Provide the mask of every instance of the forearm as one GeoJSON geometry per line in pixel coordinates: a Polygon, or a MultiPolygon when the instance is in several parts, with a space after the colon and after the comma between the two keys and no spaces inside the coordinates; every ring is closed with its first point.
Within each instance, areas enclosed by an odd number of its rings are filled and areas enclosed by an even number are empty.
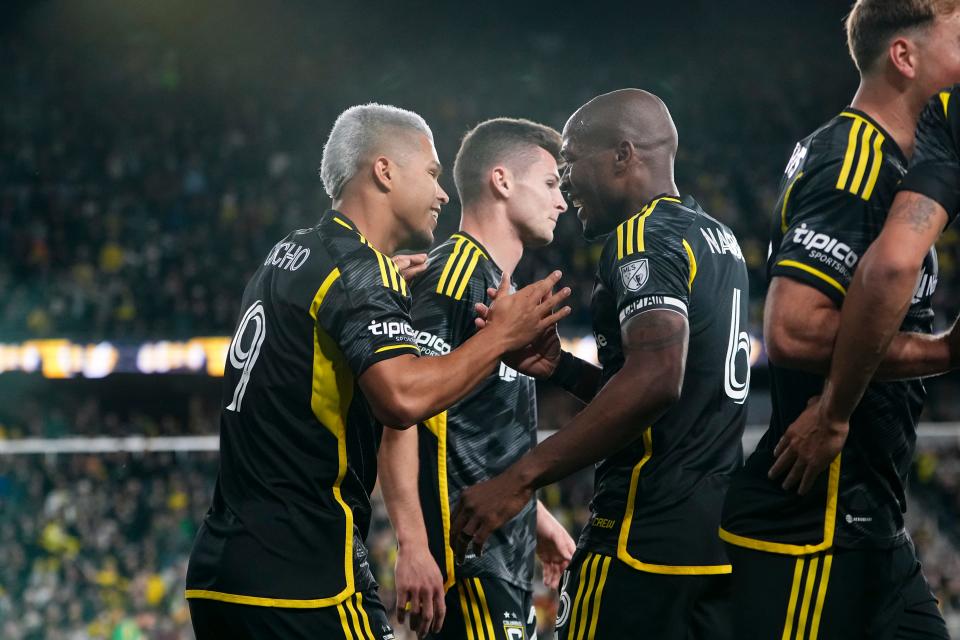
{"type": "Polygon", "coordinates": [[[558,522],[546,507],[540,500],[537,500],[537,534],[542,535],[552,530],[554,526],[559,526],[558,522]]]}
{"type": "Polygon", "coordinates": [[[412,402],[411,411],[416,419],[410,422],[419,422],[448,408],[467,395],[490,374],[499,363],[505,349],[491,336],[487,336],[485,331],[480,331],[447,355],[417,358],[405,376],[396,382],[401,387],[400,392],[412,402]]]}
{"type": "Polygon", "coordinates": [[[937,335],[903,332],[899,332],[893,338],[876,371],[875,379],[884,381],[910,379],[939,375],[947,372],[954,368],[946,333],[937,335]]]}
{"type": "Polygon", "coordinates": [[[899,328],[908,309],[916,281],[916,272],[912,273],[905,269],[882,269],[876,252],[868,251],[857,270],[844,304],[829,374],[824,387],[822,403],[824,414],[834,420],[848,421],[870,381],[874,376],[899,328]]]}
{"type": "Polygon", "coordinates": [[[512,466],[511,470],[524,486],[535,489],[548,485],[580,469],[613,455],[641,437],[645,429],[654,423],[676,399],[668,392],[661,392],[653,366],[648,375],[640,377],[621,370],[599,391],[591,402],[565,426],[533,449],[512,466]],[[636,389],[646,389],[645,393],[638,393],[636,389]]]}
{"type": "Polygon", "coordinates": [[[426,547],[428,543],[419,497],[418,469],[419,465],[417,428],[404,430],[384,429],[379,456],[379,479],[387,512],[395,530],[400,546],[416,545],[426,547]]]}

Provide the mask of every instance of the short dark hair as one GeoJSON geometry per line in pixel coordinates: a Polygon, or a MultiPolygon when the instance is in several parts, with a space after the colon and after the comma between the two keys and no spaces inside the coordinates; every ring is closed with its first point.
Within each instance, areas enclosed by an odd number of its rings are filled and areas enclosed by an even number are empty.
{"type": "Polygon", "coordinates": [[[492,167],[501,162],[512,162],[515,167],[518,160],[527,164],[535,159],[534,149],[540,147],[558,159],[561,145],[561,136],[558,131],[548,126],[524,119],[506,118],[496,118],[479,123],[465,135],[456,156],[453,170],[455,183],[461,200],[461,205],[466,205],[475,201],[483,192],[488,173],[492,167]]]}
{"type": "Polygon", "coordinates": [[[960,7],[960,0],[857,0],[847,17],[845,25],[849,51],[861,75],[868,74],[885,54],[891,38],[909,29],[926,27],[932,24],[938,15],[950,13],[960,7]]]}

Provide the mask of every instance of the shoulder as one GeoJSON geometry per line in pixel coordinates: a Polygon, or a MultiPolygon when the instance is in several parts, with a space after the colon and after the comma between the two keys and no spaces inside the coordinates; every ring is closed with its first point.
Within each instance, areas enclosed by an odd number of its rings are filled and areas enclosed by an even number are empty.
{"type": "Polygon", "coordinates": [[[604,257],[612,261],[620,261],[635,254],[675,250],[682,247],[684,234],[698,214],[676,197],[663,197],[653,201],[636,214],[618,226],[615,231],[608,237],[604,247],[604,257]]]}
{"type": "Polygon", "coordinates": [[[474,301],[484,299],[486,287],[492,285],[492,263],[485,249],[465,235],[456,233],[430,252],[427,268],[413,283],[413,292],[414,296],[432,293],[458,301],[474,301]]]}
{"type": "Polygon", "coordinates": [[[381,286],[404,295],[408,295],[407,285],[390,257],[382,253],[370,244],[365,237],[340,216],[326,216],[318,229],[324,244],[339,274],[342,285],[350,289],[381,286]]]}
{"type": "Polygon", "coordinates": [[[845,110],[820,128],[797,146],[804,149],[806,157],[798,163],[793,159],[787,168],[788,184],[795,198],[829,194],[833,196],[844,193],[869,202],[877,192],[877,186],[894,186],[906,171],[906,162],[895,143],[871,120],[858,112],[845,110]]]}

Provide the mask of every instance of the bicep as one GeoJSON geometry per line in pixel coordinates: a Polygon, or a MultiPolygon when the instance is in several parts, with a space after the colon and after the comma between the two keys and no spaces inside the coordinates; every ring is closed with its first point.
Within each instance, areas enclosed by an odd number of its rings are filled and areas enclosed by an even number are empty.
{"type": "Polygon", "coordinates": [[[654,309],[634,316],[626,320],[621,327],[621,335],[625,359],[625,368],[642,367],[646,370],[655,372],[657,377],[670,387],[678,387],[682,384],[689,338],[689,326],[687,316],[675,311],[663,309],[654,309]]]}

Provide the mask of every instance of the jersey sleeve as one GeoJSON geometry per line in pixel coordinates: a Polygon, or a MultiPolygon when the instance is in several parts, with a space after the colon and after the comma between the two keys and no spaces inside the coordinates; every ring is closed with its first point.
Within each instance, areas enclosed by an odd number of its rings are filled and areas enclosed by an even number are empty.
{"type": "Polygon", "coordinates": [[[785,276],[802,282],[822,292],[838,306],[842,304],[859,258],[868,247],[876,231],[869,228],[871,202],[848,190],[838,187],[838,175],[842,172],[840,160],[826,163],[795,183],[779,217],[784,228],[778,243],[771,246],[769,277],[785,276]]]}
{"type": "Polygon", "coordinates": [[[346,358],[355,377],[359,377],[368,368],[378,362],[402,355],[420,355],[410,316],[410,297],[404,294],[406,287],[399,278],[382,278],[377,262],[368,256],[354,256],[340,265],[340,276],[331,283],[329,290],[320,307],[316,322],[337,344],[346,358]]]}
{"type": "Polygon", "coordinates": [[[926,196],[944,207],[951,223],[960,211],[960,85],[955,85],[952,90],[941,92],[932,98],[920,116],[917,129],[915,147],[909,170],[901,185],[900,190],[916,192],[926,196]]]}
{"type": "Polygon", "coordinates": [[[629,319],[647,311],[659,309],[675,311],[686,316],[689,302],[690,272],[690,260],[689,245],[684,243],[681,230],[663,220],[645,220],[640,216],[622,224],[607,242],[603,259],[606,273],[602,274],[606,286],[615,294],[619,319],[621,326],[629,319]]]}
{"type": "Polygon", "coordinates": [[[417,343],[424,355],[444,355],[456,348],[475,333],[473,303],[483,301],[475,299],[474,287],[467,287],[459,299],[442,291],[438,285],[443,265],[431,260],[431,264],[425,272],[414,281],[412,289],[413,300],[411,313],[413,326],[417,331],[417,343]]]}

